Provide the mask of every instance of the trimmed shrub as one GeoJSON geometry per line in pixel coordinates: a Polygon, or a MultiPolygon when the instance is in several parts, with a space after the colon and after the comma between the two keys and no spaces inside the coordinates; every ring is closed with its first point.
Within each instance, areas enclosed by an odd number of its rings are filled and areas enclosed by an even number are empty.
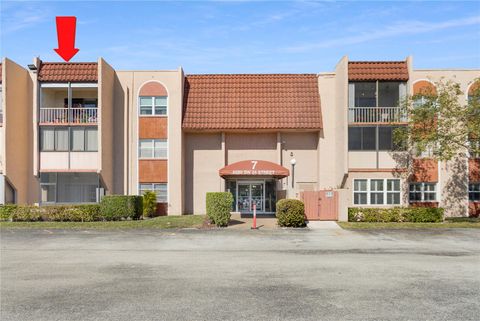
{"type": "Polygon", "coordinates": [[[305,220],[304,204],[302,201],[294,199],[282,199],[277,202],[276,207],[276,215],[279,226],[286,227],[306,227],[305,220]]]}
{"type": "Polygon", "coordinates": [[[13,212],[17,207],[17,205],[11,204],[8,204],[0,206],[0,221],[7,221],[11,220],[13,212]]]}
{"type": "Polygon", "coordinates": [[[404,213],[405,221],[408,222],[442,222],[444,217],[444,208],[429,208],[425,207],[423,208],[408,208],[409,210],[404,213]]]}
{"type": "Polygon", "coordinates": [[[12,221],[24,221],[26,222],[37,221],[41,220],[41,211],[40,207],[35,206],[21,205],[15,208],[12,213],[12,221]]]}
{"type": "Polygon", "coordinates": [[[233,195],[229,192],[208,192],[206,195],[206,212],[207,216],[212,222],[218,226],[227,226],[231,216],[231,212],[233,200],[233,195]]]}
{"type": "Polygon", "coordinates": [[[152,217],[156,212],[157,203],[156,198],[156,193],[151,191],[146,191],[143,195],[143,216],[146,217],[152,217]]]}
{"type": "Polygon", "coordinates": [[[59,206],[45,206],[40,208],[41,212],[42,219],[46,221],[61,221],[84,222],[97,221],[101,219],[100,214],[100,206],[97,204],[85,204],[83,205],[75,205],[67,206],[69,205],[59,206]]]}
{"type": "Polygon", "coordinates": [[[348,220],[351,222],[443,222],[444,210],[443,208],[410,207],[396,207],[392,208],[348,208],[348,220]]]}
{"type": "Polygon", "coordinates": [[[109,195],[103,197],[100,205],[100,209],[101,217],[105,220],[109,221],[113,220],[132,219],[138,219],[142,216],[143,212],[143,196],[121,195],[109,195]]]}
{"type": "Polygon", "coordinates": [[[84,204],[80,205],[76,205],[75,208],[81,210],[81,221],[87,222],[92,221],[98,221],[102,219],[101,217],[100,206],[99,204],[84,204]]]}

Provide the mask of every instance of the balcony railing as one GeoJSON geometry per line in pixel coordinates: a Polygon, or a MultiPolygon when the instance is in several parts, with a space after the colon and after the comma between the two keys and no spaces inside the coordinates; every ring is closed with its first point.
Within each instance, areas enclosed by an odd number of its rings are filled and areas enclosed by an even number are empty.
{"type": "Polygon", "coordinates": [[[70,124],[86,124],[97,123],[98,112],[98,108],[40,108],[40,123],[49,124],[59,124],[63,123],[70,124]]]}
{"type": "Polygon", "coordinates": [[[397,107],[349,107],[349,123],[395,123],[406,122],[407,118],[404,112],[401,108],[397,107]]]}

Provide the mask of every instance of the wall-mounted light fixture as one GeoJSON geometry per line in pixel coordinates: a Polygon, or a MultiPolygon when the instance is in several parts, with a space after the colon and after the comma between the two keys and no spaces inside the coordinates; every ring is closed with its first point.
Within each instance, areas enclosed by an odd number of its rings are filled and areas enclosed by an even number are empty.
{"type": "Polygon", "coordinates": [[[295,171],[296,159],[294,158],[293,157],[290,161],[292,169],[292,188],[294,188],[294,179],[295,171]]]}
{"type": "Polygon", "coordinates": [[[33,64],[28,64],[28,68],[32,71],[36,71],[37,69],[37,67],[33,64]]]}

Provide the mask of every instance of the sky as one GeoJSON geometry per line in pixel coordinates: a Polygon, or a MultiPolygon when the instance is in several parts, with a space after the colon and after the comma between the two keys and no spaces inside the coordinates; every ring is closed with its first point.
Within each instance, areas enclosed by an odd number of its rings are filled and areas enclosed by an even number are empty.
{"type": "Polygon", "coordinates": [[[171,70],[181,66],[187,74],[204,73],[314,73],[332,71],[342,56],[347,55],[350,60],[403,60],[412,54],[415,69],[442,68],[480,68],[480,1],[464,2],[457,1],[417,2],[398,1],[376,2],[259,1],[173,1],[169,2],[151,1],[102,1],[22,2],[0,0],[0,54],[26,66],[36,55],[45,61],[63,61],[53,50],[57,45],[55,16],[77,16],[76,47],[81,50],[71,61],[95,61],[101,56],[117,70],[171,70]]]}

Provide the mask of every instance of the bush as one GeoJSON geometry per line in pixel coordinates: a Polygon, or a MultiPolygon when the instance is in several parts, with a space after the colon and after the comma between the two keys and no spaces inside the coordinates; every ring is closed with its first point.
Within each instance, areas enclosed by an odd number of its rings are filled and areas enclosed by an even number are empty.
{"type": "Polygon", "coordinates": [[[282,199],[277,202],[276,207],[276,215],[279,226],[286,227],[305,227],[305,219],[304,204],[300,200],[292,199],[282,199]]]}
{"type": "Polygon", "coordinates": [[[442,208],[407,207],[396,207],[392,208],[348,208],[348,220],[351,222],[443,222],[444,209],[442,208]]]}
{"type": "Polygon", "coordinates": [[[21,205],[15,208],[12,213],[12,221],[24,221],[26,222],[37,221],[41,220],[41,211],[40,207],[35,206],[21,205]]]}
{"type": "Polygon", "coordinates": [[[101,219],[100,214],[100,206],[97,204],[84,204],[86,205],[56,206],[45,206],[40,208],[43,221],[61,221],[84,222],[97,221],[101,219]]]}
{"type": "Polygon", "coordinates": [[[113,220],[132,219],[138,219],[142,216],[143,212],[143,200],[142,196],[120,195],[109,195],[103,197],[100,206],[100,212],[103,219],[109,221],[113,220]]]}
{"type": "Polygon", "coordinates": [[[442,222],[444,217],[444,208],[429,208],[425,207],[423,208],[409,208],[404,215],[406,222],[442,222]]]}
{"type": "Polygon", "coordinates": [[[75,208],[81,210],[81,221],[85,222],[102,220],[100,209],[100,205],[98,204],[85,204],[81,205],[76,205],[75,208]]]}
{"type": "Polygon", "coordinates": [[[12,204],[8,204],[0,206],[0,221],[6,221],[11,220],[11,219],[13,212],[17,207],[16,205],[12,204]]]}
{"type": "Polygon", "coordinates": [[[206,212],[207,216],[212,222],[218,226],[227,226],[231,216],[230,212],[232,208],[233,198],[232,194],[229,192],[208,192],[206,195],[206,212]]]}
{"type": "Polygon", "coordinates": [[[156,198],[156,193],[151,191],[148,191],[143,194],[143,216],[145,217],[149,217],[153,216],[156,212],[157,203],[156,198]]]}

